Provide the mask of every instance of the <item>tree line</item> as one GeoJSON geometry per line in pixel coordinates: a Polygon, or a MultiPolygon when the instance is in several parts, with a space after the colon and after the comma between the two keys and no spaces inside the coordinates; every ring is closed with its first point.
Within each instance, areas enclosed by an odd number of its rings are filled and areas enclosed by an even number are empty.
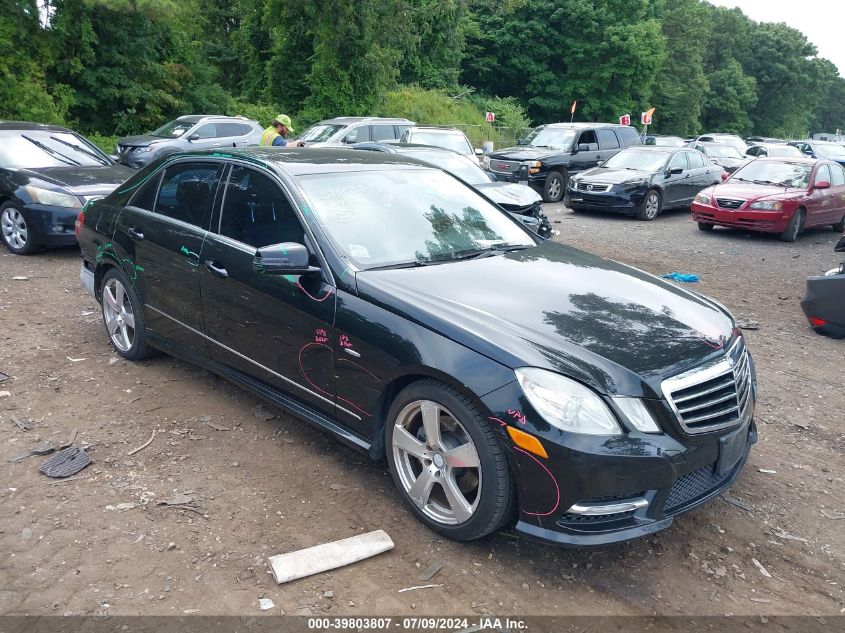
{"type": "Polygon", "coordinates": [[[656,106],[653,131],[684,136],[707,131],[799,137],[809,132],[845,128],[845,80],[802,33],[784,24],[754,22],[738,10],[715,7],[702,0],[1,0],[6,9],[0,12],[0,118],[65,123],[89,134],[120,135],[149,131],[177,115],[189,113],[244,114],[265,123],[279,110],[293,115],[298,126],[331,116],[375,114],[405,116],[432,123],[479,123],[475,120],[426,120],[430,118],[474,118],[487,109],[498,111],[501,124],[519,126],[570,119],[570,105],[576,101],[575,120],[609,121],[656,106]]]}

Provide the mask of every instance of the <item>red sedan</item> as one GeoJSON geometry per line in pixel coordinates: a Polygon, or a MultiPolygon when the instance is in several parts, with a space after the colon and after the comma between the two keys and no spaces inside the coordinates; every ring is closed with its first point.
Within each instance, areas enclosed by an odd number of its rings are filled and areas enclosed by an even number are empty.
{"type": "Polygon", "coordinates": [[[840,232],[845,230],[845,170],[834,161],[794,158],[763,158],[751,161],[726,178],[725,182],[705,189],[696,196],[691,206],[693,219],[698,222],[699,229],[710,232],[716,225],[779,234],[783,241],[794,242],[805,228],[828,225],[840,232]]]}

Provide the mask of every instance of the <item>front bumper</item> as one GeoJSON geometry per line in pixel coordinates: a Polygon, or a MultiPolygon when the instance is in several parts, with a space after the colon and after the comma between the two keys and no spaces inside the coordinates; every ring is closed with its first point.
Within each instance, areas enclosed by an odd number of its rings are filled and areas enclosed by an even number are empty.
{"type": "Polygon", "coordinates": [[[691,206],[693,221],[761,232],[780,233],[786,230],[794,211],[763,211],[739,209],[735,210],[706,205],[695,201],[691,206]]]}
{"type": "Polygon", "coordinates": [[[605,192],[589,192],[576,189],[568,186],[564,199],[564,203],[566,207],[586,210],[607,211],[623,214],[633,214],[641,203],[647,189],[634,189],[627,191],[616,191],[612,190],[605,192]]]}
{"type": "Polygon", "coordinates": [[[31,203],[23,205],[22,211],[28,226],[33,232],[37,243],[43,246],[52,247],[57,247],[75,245],[77,242],[74,225],[80,209],[76,208],[56,207],[31,203]]]}

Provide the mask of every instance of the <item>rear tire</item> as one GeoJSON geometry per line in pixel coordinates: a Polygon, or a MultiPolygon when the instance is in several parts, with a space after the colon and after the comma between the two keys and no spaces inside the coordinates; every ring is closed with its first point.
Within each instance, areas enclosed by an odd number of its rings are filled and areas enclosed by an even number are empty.
{"type": "Polygon", "coordinates": [[[795,242],[802,232],[803,232],[805,220],[805,210],[802,208],[797,210],[791,219],[786,229],[779,236],[782,241],[787,242],[795,242]]]}
{"type": "Polygon", "coordinates": [[[385,442],[388,464],[393,480],[405,502],[416,517],[429,528],[450,539],[465,541],[481,538],[495,531],[509,521],[514,513],[516,496],[503,446],[485,418],[469,398],[457,390],[437,381],[428,379],[411,384],[400,392],[390,407],[385,428],[385,442]]]}
{"type": "Polygon", "coordinates": [[[635,215],[637,219],[645,221],[651,221],[655,219],[662,209],[662,197],[660,193],[657,189],[650,189],[645,195],[635,215]]]}
{"type": "Polygon", "coordinates": [[[547,177],[543,192],[543,201],[555,203],[562,201],[568,186],[569,177],[568,172],[550,171],[547,177]]]}
{"type": "Polygon", "coordinates": [[[698,222],[697,224],[700,231],[707,232],[712,232],[715,228],[713,224],[706,223],[702,222],[698,222]]]}
{"type": "Polygon", "coordinates": [[[31,227],[27,222],[20,207],[13,202],[8,201],[0,207],[0,236],[10,252],[19,255],[28,255],[39,249],[31,227]]]}
{"type": "Polygon", "coordinates": [[[101,290],[101,304],[104,324],[111,343],[119,355],[129,360],[137,361],[149,356],[154,352],[147,343],[144,317],[140,300],[128,277],[118,268],[111,268],[104,274],[101,290]]]}
{"type": "Polygon", "coordinates": [[[832,226],[833,230],[838,233],[842,233],[845,232],[845,216],[844,216],[840,219],[841,220],[833,225],[832,226]]]}

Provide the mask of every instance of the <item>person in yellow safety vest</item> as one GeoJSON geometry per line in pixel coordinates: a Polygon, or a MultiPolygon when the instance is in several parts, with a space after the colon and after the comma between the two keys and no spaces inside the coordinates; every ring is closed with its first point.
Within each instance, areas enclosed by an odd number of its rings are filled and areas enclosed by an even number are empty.
{"type": "MultiPolygon", "coordinates": [[[[260,140],[259,146],[269,146],[282,147],[290,145],[285,137],[289,134],[294,132],[290,117],[284,114],[279,114],[273,120],[270,127],[265,129],[260,140]]],[[[291,146],[300,147],[304,147],[304,142],[297,140],[290,143],[291,146]]]]}

